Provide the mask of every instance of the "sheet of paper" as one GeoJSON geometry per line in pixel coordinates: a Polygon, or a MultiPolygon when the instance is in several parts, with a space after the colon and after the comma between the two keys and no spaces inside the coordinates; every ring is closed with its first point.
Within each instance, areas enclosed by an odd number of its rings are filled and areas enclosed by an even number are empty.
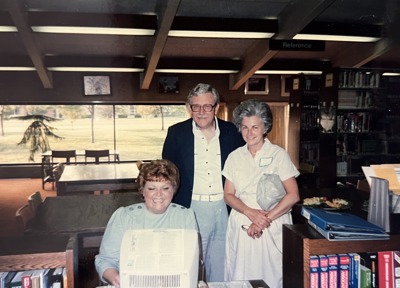
{"type": "Polygon", "coordinates": [[[400,195],[400,183],[399,178],[400,172],[400,168],[398,168],[398,164],[383,164],[379,165],[370,165],[373,170],[375,175],[380,178],[387,179],[389,182],[389,190],[393,192],[395,194],[400,195]]]}
{"type": "Polygon", "coordinates": [[[371,167],[367,166],[362,166],[362,170],[364,174],[369,185],[371,186],[371,176],[377,176],[374,173],[374,172],[371,167]]]}
{"type": "Polygon", "coordinates": [[[121,246],[124,252],[121,256],[121,265],[123,264],[126,271],[135,271],[135,269],[144,269],[165,271],[169,271],[174,267],[175,269],[182,270],[183,264],[183,257],[177,257],[182,254],[183,241],[182,232],[177,230],[176,233],[169,233],[168,236],[163,238],[159,237],[154,237],[152,230],[148,230],[141,233],[135,233],[127,234],[130,238],[124,238],[121,246]],[[144,251],[143,247],[147,247],[144,251]]]}

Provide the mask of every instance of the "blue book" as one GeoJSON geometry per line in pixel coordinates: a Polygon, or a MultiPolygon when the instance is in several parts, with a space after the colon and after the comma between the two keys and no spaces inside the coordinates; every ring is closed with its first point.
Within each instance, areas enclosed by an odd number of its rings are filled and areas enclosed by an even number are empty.
{"type": "Polygon", "coordinates": [[[301,213],[305,218],[313,223],[317,226],[324,230],[329,231],[358,232],[369,233],[384,234],[389,235],[384,232],[384,229],[361,218],[353,214],[326,210],[313,208],[308,208],[302,207],[301,213]]]}
{"type": "Polygon", "coordinates": [[[359,254],[355,253],[349,253],[350,259],[350,288],[359,288],[360,286],[360,261],[361,259],[359,254]]]}

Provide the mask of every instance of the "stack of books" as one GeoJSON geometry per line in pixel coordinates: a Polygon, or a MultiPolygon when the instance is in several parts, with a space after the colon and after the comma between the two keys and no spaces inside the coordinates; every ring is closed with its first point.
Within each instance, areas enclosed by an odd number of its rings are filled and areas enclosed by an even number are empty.
{"type": "Polygon", "coordinates": [[[369,222],[353,214],[314,208],[302,207],[301,214],[308,220],[308,224],[316,230],[327,239],[330,241],[340,241],[363,240],[380,240],[389,239],[389,235],[384,230],[384,229],[369,222]]]}

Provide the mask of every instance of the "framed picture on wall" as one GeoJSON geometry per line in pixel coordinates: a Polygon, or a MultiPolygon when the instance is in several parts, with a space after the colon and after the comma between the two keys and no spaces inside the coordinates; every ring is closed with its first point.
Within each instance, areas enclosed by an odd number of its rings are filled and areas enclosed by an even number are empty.
{"type": "Polygon", "coordinates": [[[262,75],[254,75],[246,81],[245,88],[245,94],[247,95],[252,94],[263,95],[267,95],[269,91],[268,84],[268,76],[262,75]]]}
{"type": "Polygon", "coordinates": [[[179,80],[178,76],[160,76],[158,81],[159,93],[179,93],[179,80]]]}
{"type": "Polygon", "coordinates": [[[96,75],[92,76],[86,75],[88,76],[83,76],[84,90],[84,95],[87,96],[107,95],[111,95],[111,89],[110,76],[102,75],[103,76],[96,75]]]}

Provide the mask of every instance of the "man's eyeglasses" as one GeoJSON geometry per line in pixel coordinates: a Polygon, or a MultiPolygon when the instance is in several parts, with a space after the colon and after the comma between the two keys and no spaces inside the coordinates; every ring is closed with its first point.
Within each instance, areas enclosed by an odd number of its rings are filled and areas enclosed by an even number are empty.
{"type": "Polygon", "coordinates": [[[207,112],[211,112],[217,105],[217,103],[213,105],[209,104],[206,104],[202,106],[197,104],[191,105],[189,105],[192,111],[195,112],[199,112],[201,109],[202,107],[203,111],[207,112]]]}

